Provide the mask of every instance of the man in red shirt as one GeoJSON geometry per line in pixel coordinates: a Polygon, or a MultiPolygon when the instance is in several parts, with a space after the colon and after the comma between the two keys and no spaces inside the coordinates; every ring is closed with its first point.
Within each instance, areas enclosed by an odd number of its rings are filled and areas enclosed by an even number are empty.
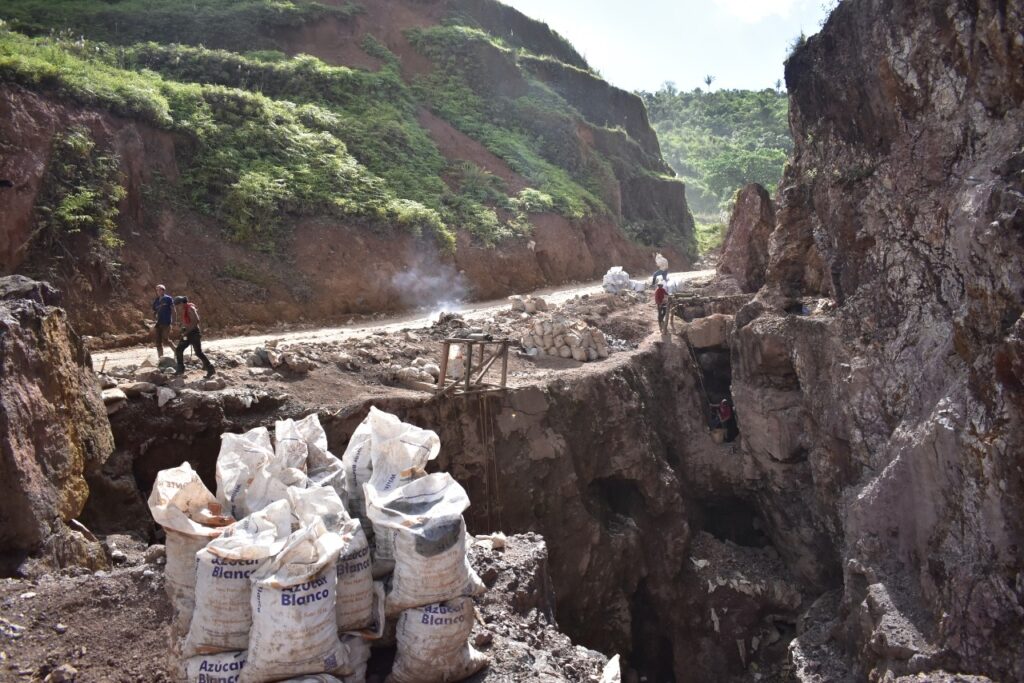
{"type": "Polygon", "coordinates": [[[668,293],[663,283],[659,282],[655,291],[654,297],[658,313],[658,320],[659,326],[663,326],[665,320],[668,312],[668,306],[667,302],[668,298],[668,293]]]}

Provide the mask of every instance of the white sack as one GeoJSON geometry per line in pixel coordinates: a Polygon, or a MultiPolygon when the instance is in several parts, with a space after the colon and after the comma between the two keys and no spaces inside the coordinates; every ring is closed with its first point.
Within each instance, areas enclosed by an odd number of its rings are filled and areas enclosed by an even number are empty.
{"type": "Polygon", "coordinates": [[[447,473],[437,473],[419,479],[387,494],[382,494],[367,486],[368,513],[379,531],[392,530],[394,534],[395,565],[387,600],[386,614],[393,615],[408,608],[481,593],[485,588],[469,564],[467,553],[466,531],[462,513],[470,504],[465,490],[447,473]]]}
{"type": "Polygon", "coordinates": [[[366,679],[366,675],[367,665],[371,655],[371,649],[369,643],[364,639],[358,636],[344,636],[342,640],[349,650],[349,663],[352,670],[351,674],[343,676],[343,683],[365,683],[366,679]]]}
{"type": "Polygon", "coordinates": [[[373,628],[375,624],[372,566],[368,541],[359,520],[352,520],[340,531],[344,545],[336,565],[337,586],[336,614],[338,630],[342,632],[355,632],[373,628]]]}
{"type": "Polygon", "coordinates": [[[184,647],[185,656],[243,650],[247,649],[252,618],[250,605],[251,587],[250,577],[283,548],[291,533],[292,519],[291,506],[288,501],[279,501],[225,529],[224,533],[197,554],[195,609],[184,647]]]}
{"type": "Polygon", "coordinates": [[[397,651],[392,672],[385,683],[442,683],[464,680],[487,665],[487,658],[473,648],[468,641],[473,626],[474,604],[471,598],[464,597],[445,602],[407,610],[399,617],[396,631],[397,651]]]}
{"type": "MultiPolygon", "coordinates": [[[[401,421],[397,416],[371,408],[368,418],[371,428],[370,446],[372,466],[372,472],[364,487],[370,487],[379,494],[384,494],[426,474],[424,469],[429,461],[436,458],[440,450],[440,439],[436,433],[401,421]]],[[[374,525],[371,544],[374,576],[379,578],[390,572],[394,566],[393,533],[390,529],[379,529],[374,525]]]]}
{"type": "MultiPolygon", "coordinates": [[[[370,455],[370,446],[372,438],[371,424],[368,416],[355,430],[342,456],[342,462],[344,467],[348,509],[352,516],[365,517],[365,503],[363,495],[363,486],[369,479],[372,472],[372,463],[370,455]]],[[[377,408],[371,407],[371,413],[377,408]]]]}
{"type": "Polygon", "coordinates": [[[187,659],[185,665],[188,683],[238,683],[246,661],[247,652],[243,651],[217,654],[201,655],[187,659]]]}
{"type": "Polygon", "coordinates": [[[609,660],[603,669],[600,683],[621,683],[622,678],[621,673],[620,657],[617,653],[609,660]]]}
{"type": "Polygon", "coordinates": [[[305,476],[300,470],[293,468],[287,471],[273,449],[268,429],[258,428],[241,435],[224,433],[216,465],[217,499],[237,518],[243,518],[284,497],[288,485],[299,484],[305,476]]]}
{"type": "Polygon", "coordinates": [[[187,632],[194,608],[195,590],[196,553],[212,539],[220,535],[223,527],[233,522],[232,518],[223,514],[223,509],[187,461],[177,468],[164,470],[159,473],[148,501],[148,505],[154,520],[164,528],[166,533],[166,589],[174,611],[173,633],[180,636],[187,632]]]}
{"type": "Polygon", "coordinates": [[[249,641],[249,658],[240,683],[265,683],[305,674],[339,674],[348,672],[347,648],[338,639],[335,611],[337,577],[335,563],[341,547],[341,537],[328,531],[321,520],[294,533],[281,553],[254,575],[251,602],[253,624],[249,641]]]}
{"type": "Polygon", "coordinates": [[[669,264],[668,260],[661,254],[659,252],[655,257],[655,261],[657,266],[659,270],[668,270],[669,264]]]}

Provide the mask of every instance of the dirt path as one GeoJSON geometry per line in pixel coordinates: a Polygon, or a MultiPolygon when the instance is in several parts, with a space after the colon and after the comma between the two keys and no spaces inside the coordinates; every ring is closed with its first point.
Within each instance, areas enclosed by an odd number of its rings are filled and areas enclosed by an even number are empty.
{"type": "MultiPolygon", "coordinates": [[[[334,341],[370,335],[379,332],[395,332],[407,329],[427,328],[436,320],[440,310],[426,312],[422,311],[386,318],[379,321],[308,330],[269,332],[264,334],[204,340],[203,344],[204,350],[227,352],[247,351],[260,346],[273,339],[281,343],[310,343],[334,341]]],[[[140,364],[148,358],[153,361],[155,354],[150,346],[105,351],[101,350],[93,353],[93,367],[98,370],[107,370],[140,364]]],[[[576,296],[601,292],[601,280],[589,283],[542,289],[531,293],[545,297],[549,304],[560,304],[576,296]]],[[[483,319],[508,306],[508,300],[506,298],[463,305],[456,310],[467,320],[483,319]]],[[[673,281],[690,281],[714,275],[714,270],[674,272],[670,276],[673,281]]]]}

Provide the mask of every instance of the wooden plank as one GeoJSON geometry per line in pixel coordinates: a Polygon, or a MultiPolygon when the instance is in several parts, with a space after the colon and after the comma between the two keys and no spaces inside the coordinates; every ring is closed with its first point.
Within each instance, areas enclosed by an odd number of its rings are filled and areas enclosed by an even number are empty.
{"type": "Polygon", "coordinates": [[[440,371],[437,386],[438,389],[443,392],[447,378],[447,370],[450,351],[450,341],[444,341],[442,347],[442,355],[440,361],[440,371]]]}
{"type": "Polygon", "coordinates": [[[502,343],[502,363],[500,387],[503,389],[506,387],[507,383],[508,358],[509,346],[509,342],[502,343]]]}

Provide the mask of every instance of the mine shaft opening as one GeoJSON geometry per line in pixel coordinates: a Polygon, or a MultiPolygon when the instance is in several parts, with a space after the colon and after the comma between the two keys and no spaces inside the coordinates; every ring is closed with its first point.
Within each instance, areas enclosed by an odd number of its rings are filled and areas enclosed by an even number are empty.
{"type": "Polygon", "coordinates": [[[754,505],[737,497],[720,497],[695,501],[693,508],[693,524],[718,539],[746,547],[761,548],[772,546],[772,541],[765,532],[766,524],[754,505]]]}
{"type": "Polygon", "coordinates": [[[696,357],[703,387],[709,407],[708,412],[708,427],[713,430],[724,429],[723,442],[734,442],[739,435],[739,418],[735,413],[731,390],[732,375],[731,355],[729,349],[707,349],[697,352],[696,357]],[[718,409],[723,400],[727,402],[732,418],[723,423],[718,409]]]}
{"type": "Polygon", "coordinates": [[[618,525],[634,523],[635,518],[644,511],[646,504],[643,496],[636,482],[622,479],[610,478],[600,478],[592,481],[588,488],[587,502],[592,511],[606,529],[618,525]]]}

